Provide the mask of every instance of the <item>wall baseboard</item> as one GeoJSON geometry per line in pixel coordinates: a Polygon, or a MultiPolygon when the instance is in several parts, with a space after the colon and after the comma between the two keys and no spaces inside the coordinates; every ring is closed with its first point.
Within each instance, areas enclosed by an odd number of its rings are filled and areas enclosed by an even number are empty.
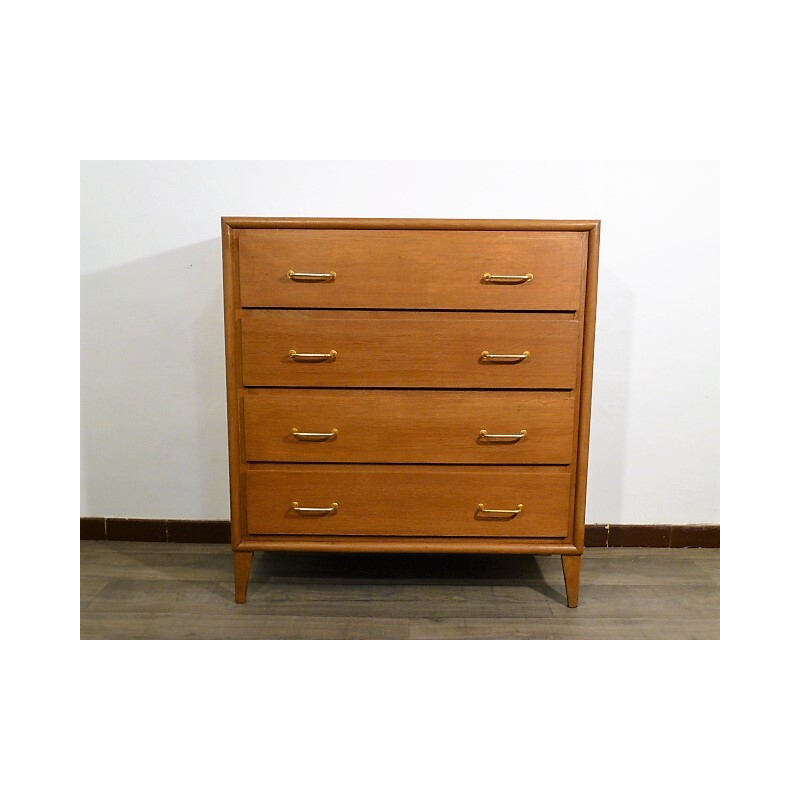
{"type": "MultiPolygon", "coordinates": [[[[228,543],[230,539],[230,521],[188,520],[162,520],[82,517],[80,523],[80,539],[88,540],[194,543],[228,543]]],[[[720,548],[720,526],[704,524],[682,525],[644,525],[614,524],[604,525],[592,524],[586,526],[586,547],[650,547],[683,548],[720,548]]]]}

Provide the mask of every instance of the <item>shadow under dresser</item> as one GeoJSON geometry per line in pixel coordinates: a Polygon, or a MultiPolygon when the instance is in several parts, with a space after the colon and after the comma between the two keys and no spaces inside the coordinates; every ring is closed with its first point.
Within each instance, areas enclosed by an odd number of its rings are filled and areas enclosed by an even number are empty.
{"type": "Polygon", "coordinates": [[[222,219],[232,535],[237,603],[245,601],[253,553],[273,550],[554,554],[562,557],[568,606],[577,606],[584,528],[599,239],[599,221],[228,218],[222,219]]]}

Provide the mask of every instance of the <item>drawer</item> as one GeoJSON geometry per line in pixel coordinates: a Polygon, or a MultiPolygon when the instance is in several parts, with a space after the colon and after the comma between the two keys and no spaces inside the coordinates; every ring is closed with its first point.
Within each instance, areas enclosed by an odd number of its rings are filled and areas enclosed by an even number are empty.
{"type": "Polygon", "coordinates": [[[272,465],[246,471],[247,529],[250,535],[268,534],[514,537],[564,538],[569,534],[570,472],[565,468],[476,467],[390,466],[325,466],[272,465]]]}
{"type": "Polygon", "coordinates": [[[309,389],[301,392],[287,389],[256,390],[244,397],[245,458],[250,461],[507,464],[570,464],[572,456],[575,401],[566,394],[516,391],[420,391],[309,389]]]}
{"type": "Polygon", "coordinates": [[[260,310],[246,312],[241,321],[242,378],[245,386],[490,388],[571,389],[575,386],[579,331],[579,322],[564,314],[411,312],[315,311],[260,310]]]}
{"type": "Polygon", "coordinates": [[[583,272],[587,251],[586,232],[482,231],[294,230],[267,230],[242,230],[238,235],[241,306],[246,307],[391,308],[425,309],[578,310],[583,272]],[[494,276],[519,276],[519,278],[486,278],[487,274],[494,276]]]}

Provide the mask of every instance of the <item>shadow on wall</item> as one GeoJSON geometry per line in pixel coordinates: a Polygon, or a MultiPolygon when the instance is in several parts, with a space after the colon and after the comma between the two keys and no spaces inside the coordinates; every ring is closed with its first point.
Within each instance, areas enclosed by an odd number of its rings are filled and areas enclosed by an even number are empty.
{"type": "Polygon", "coordinates": [[[229,519],[221,246],[219,239],[212,239],[81,277],[81,375],[82,515],[155,518],[229,519]]]}
{"type": "Polygon", "coordinates": [[[625,519],[623,504],[632,373],[635,295],[633,290],[613,273],[613,264],[601,261],[598,288],[598,301],[594,369],[592,413],[587,496],[587,523],[604,523],[625,519]]]}

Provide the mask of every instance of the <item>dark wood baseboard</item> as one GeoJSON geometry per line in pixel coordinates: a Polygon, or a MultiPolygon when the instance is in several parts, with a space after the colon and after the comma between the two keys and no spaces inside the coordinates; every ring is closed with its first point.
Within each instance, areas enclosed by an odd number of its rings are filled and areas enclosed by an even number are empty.
{"type": "Polygon", "coordinates": [[[586,525],[585,543],[586,547],[655,547],[678,548],[720,548],[720,525],[701,524],[679,525],[641,525],[621,524],[599,525],[586,525]]]}
{"type": "MultiPolygon", "coordinates": [[[[230,541],[230,521],[125,519],[117,518],[81,518],[81,540],[134,541],[153,541],[187,543],[226,543],[230,541]]],[[[602,525],[592,524],[586,526],[586,547],[635,547],[720,548],[720,526],[703,524],[689,525],[629,525],[619,524],[602,525]]]]}

